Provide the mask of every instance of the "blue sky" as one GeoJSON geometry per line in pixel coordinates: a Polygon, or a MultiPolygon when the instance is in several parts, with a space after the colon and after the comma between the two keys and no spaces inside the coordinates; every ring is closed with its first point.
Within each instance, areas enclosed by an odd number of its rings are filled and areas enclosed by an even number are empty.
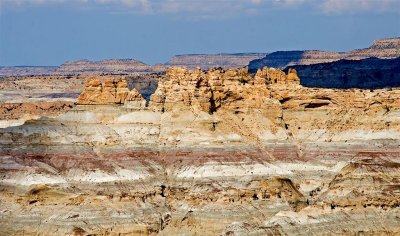
{"type": "Polygon", "coordinates": [[[373,40],[379,38],[400,36],[400,0],[181,0],[0,0],[0,66],[29,65],[61,65],[64,61],[82,59],[97,60],[111,58],[134,58],[150,64],[164,63],[172,56],[178,54],[207,53],[263,52],[270,52],[280,50],[295,50],[314,49],[334,51],[343,51],[351,49],[368,47],[373,40]]]}

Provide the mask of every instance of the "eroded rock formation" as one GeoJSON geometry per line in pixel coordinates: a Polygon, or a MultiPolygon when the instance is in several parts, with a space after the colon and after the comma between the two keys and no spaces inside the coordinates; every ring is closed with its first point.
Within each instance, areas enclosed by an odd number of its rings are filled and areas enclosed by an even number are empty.
{"type": "Polygon", "coordinates": [[[141,108],[146,106],[146,101],[138,91],[134,88],[127,94],[127,95],[124,102],[124,105],[129,108],[141,108]]]}
{"type": "Polygon", "coordinates": [[[102,80],[98,78],[91,78],[86,81],[85,87],[83,91],[77,100],[77,104],[82,105],[95,105],[118,104],[126,104],[131,107],[133,106],[136,107],[144,106],[146,102],[144,98],[140,95],[136,89],[129,90],[127,81],[122,79],[117,80],[112,78],[102,78],[102,80]]]}
{"type": "Polygon", "coordinates": [[[126,102],[132,100],[140,103],[141,98],[135,90],[131,92],[123,79],[89,79],[81,96],[85,102],[57,117],[29,120],[22,125],[0,129],[0,205],[0,235],[30,234],[81,235],[90,234],[175,235],[351,235],[359,234],[380,235],[396,235],[400,233],[399,220],[400,126],[400,92],[399,88],[372,90],[351,89],[347,90],[307,88],[300,86],[296,70],[290,70],[288,75],[277,69],[265,68],[251,76],[246,69],[211,69],[207,71],[171,68],[161,80],[149,104],[130,109],[126,102]]]}
{"type": "Polygon", "coordinates": [[[211,69],[204,71],[197,69],[191,71],[180,67],[172,67],[167,70],[166,75],[160,81],[157,89],[150,99],[150,107],[157,111],[170,111],[174,109],[180,109],[187,110],[189,106],[195,111],[203,111],[209,113],[215,112],[222,107],[239,111],[251,108],[267,108],[271,104],[269,86],[275,84],[280,84],[289,86],[296,86],[300,83],[295,70],[291,70],[287,76],[283,71],[272,68],[265,68],[261,70],[253,77],[249,74],[247,68],[237,69],[211,69]]]}

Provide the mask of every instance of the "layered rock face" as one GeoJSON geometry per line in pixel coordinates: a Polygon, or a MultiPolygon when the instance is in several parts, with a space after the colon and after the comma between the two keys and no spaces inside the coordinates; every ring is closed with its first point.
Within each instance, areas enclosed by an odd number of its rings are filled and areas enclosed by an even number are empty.
{"type": "Polygon", "coordinates": [[[250,61],[262,58],[267,54],[265,53],[238,53],[236,54],[199,54],[177,55],[172,57],[165,65],[168,66],[184,67],[189,69],[193,69],[199,67],[202,69],[207,69],[215,67],[222,67],[227,68],[231,67],[234,68],[243,67],[248,65],[250,61]]]}
{"type": "Polygon", "coordinates": [[[263,58],[254,60],[249,63],[249,68],[252,72],[265,66],[270,66],[280,68],[292,67],[295,65],[308,65],[333,62],[343,59],[354,60],[367,59],[365,58],[375,57],[383,59],[391,59],[400,57],[400,38],[389,38],[387,39],[381,39],[374,41],[372,46],[364,49],[359,49],[353,50],[343,53],[320,51],[311,50],[307,51],[279,51],[267,55],[263,58]]]}
{"type": "Polygon", "coordinates": [[[79,105],[55,118],[43,118],[26,122],[22,125],[0,129],[0,166],[2,173],[0,180],[1,234],[76,235],[100,234],[163,235],[352,235],[360,234],[379,235],[396,235],[400,233],[399,220],[400,136],[400,89],[370,91],[357,89],[347,90],[307,88],[301,86],[296,71],[291,69],[287,75],[279,69],[265,68],[251,76],[246,69],[211,69],[207,71],[170,68],[160,81],[156,92],[152,95],[148,106],[131,109],[124,103],[130,96],[137,98],[139,94],[128,92],[124,101],[117,99],[117,92],[126,91],[125,80],[97,83],[89,80],[81,97],[97,104],[79,105]],[[103,96],[104,90],[115,96],[103,96]]]}

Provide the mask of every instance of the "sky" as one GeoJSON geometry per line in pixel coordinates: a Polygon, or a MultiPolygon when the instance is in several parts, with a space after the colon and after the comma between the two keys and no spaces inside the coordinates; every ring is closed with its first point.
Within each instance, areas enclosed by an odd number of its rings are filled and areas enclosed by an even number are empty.
{"type": "Polygon", "coordinates": [[[377,38],[400,37],[400,0],[0,0],[0,66],[57,66],[66,61],[85,59],[92,60],[123,58],[133,58],[149,64],[164,63],[173,55],[182,54],[258,52],[271,52],[281,50],[304,50],[311,49],[333,51],[342,51],[367,47],[377,38]]]}

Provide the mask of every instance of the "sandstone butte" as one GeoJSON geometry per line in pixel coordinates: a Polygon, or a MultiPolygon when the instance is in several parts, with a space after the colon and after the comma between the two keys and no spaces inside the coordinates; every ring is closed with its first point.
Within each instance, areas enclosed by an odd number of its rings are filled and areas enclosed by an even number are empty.
{"type": "Polygon", "coordinates": [[[131,90],[124,79],[100,76],[88,79],[76,106],[56,117],[45,117],[27,121],[23,124],[0,129],[0,205],[0,235],[269,235],[400,235],[400,201],[400,88],[372,90],[349,89],[345,90],[301,87],[296,71],[292,69],[286,74],[279,69],[265,68],[252,75],[245,69],[211,69],[204,71],[197,69],[169,68],[164,76],[159,80],[157,89],[147,103],[136,90],[131,90]]]}
{"type": "Polygon", "coordinates": [[[92,79],[87,79],[84,90],[79,97],[76,104],[86,105],[117,104],[124,104],[131,107],[143,107],[146,105],[146,101],[136,89],[129,90],[127,81],[122,79],[115,80],[111,78],[100,80],[96,78],[92,79]]]}

